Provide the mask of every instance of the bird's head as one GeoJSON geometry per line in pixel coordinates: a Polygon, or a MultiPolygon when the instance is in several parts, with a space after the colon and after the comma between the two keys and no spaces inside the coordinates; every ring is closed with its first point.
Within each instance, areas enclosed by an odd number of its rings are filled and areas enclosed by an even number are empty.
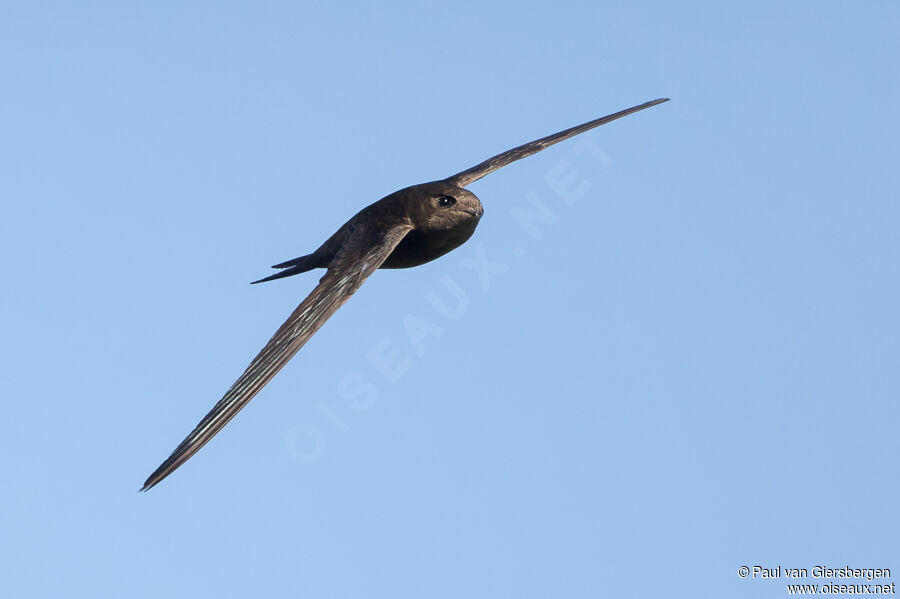
{"type": "Polygon", "coordinates": [[[407,208],[416,229],[422,231],[448,231],[460,228],[474,229],[483,213],[483,208],[479,199],[472,192],[445,181],[437,181],[407,188],[407,208]]]}

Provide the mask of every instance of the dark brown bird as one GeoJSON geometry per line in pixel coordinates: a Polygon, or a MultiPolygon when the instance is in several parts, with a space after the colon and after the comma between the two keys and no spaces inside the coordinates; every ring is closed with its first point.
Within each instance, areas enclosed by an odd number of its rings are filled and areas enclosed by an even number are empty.
{"type": "Polygon", "coordinates": [[[234,417],[299,350],[333,313],[356,291],[366,278],[379,268],[408,268],[429,262],[460,246],[472,235],[483,213],[482,203],[465,186],[504,166],[585,131],[668,100],[661,98],[574,127],[503,152],[473,167],[442,180],[413,186],[394,192],[360,211],[314,252],[274,266],[282,271],[256,282],[262,282],[290,276],[317,268],[327,268],[317,287],[299,305],[223,397],[174,451],[147,479],[141,491],[152,488],[192,456],[234,417]]]}

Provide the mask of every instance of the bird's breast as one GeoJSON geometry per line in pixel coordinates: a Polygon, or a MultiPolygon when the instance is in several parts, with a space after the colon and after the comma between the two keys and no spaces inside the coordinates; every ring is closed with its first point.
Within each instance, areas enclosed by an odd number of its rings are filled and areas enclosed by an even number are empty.
{"type": "Polygon", "coordinates": [[[436,232],[432,231],[426,232],[415,230],[410,231],[398,245],[380,268],[407,268],[417,266],[431,261],[445,254],[458,247],[471,237],[477,225],[477,219],[473,219],[473,221],[446,231],[436,232]]]}

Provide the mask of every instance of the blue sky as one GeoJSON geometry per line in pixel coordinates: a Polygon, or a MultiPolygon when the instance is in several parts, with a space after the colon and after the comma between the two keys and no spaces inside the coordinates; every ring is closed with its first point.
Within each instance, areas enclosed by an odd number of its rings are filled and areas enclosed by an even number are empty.
{"type": "Polygon", "coordinates": [[[735,597],[782,597],[786,582],[739,578],[741,565],[900,567],[897,545],[900,359],[898,201],[900,7],[896,3],[766,2],[740,7],[708,3],[496,3],[393,4],[209,3],[146,5],[6,2],[0,20],[0,180],[3,289],[0,300],[5,417],[1,418],[0,591],[6,597],[735,597]],[[247,285],[275,263],[312,251],[358,209],[401,187],[448,176],[514,145],[662,95],[673,101],[593,131],[472,183],[486,210],[475,236],[459,250],[418,269],[377,272],[249,406],[191,461],[147,495],[135,491],[227,388],[319,277],[313,273],[261,286],[247,285]],[[543,207],[543,221],[521,221],[533,201],[543,207]],[[569,176],[574,195],[553,183],[569,176]]]}

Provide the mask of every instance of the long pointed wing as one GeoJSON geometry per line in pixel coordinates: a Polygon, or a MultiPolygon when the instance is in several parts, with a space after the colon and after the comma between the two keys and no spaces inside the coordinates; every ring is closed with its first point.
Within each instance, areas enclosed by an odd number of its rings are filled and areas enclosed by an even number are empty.
{"type": "Polygon", "coordinates": [[[170,474],[193,455],[232,419],[281,368],[288,362],[324,323],[386,259],[411,228],[407,223],[398,224],[386,231],[375,231],[372,226],[361,223],[352,228],[348,237],[317,286],[299,305],[223,397],[174,451],[145,482],[142,491],[150,489],[170,474]]]}
{"type": "Polygon", "coordinates": [[[459,187],[464,187],[488,174],[513,162],[531,155],[559,142],[599,126],[641,110],[668,101],[668,98],[660,98],[571,128],[519,146],[492,157],[479,164],[446,179],[459,187]]]}

